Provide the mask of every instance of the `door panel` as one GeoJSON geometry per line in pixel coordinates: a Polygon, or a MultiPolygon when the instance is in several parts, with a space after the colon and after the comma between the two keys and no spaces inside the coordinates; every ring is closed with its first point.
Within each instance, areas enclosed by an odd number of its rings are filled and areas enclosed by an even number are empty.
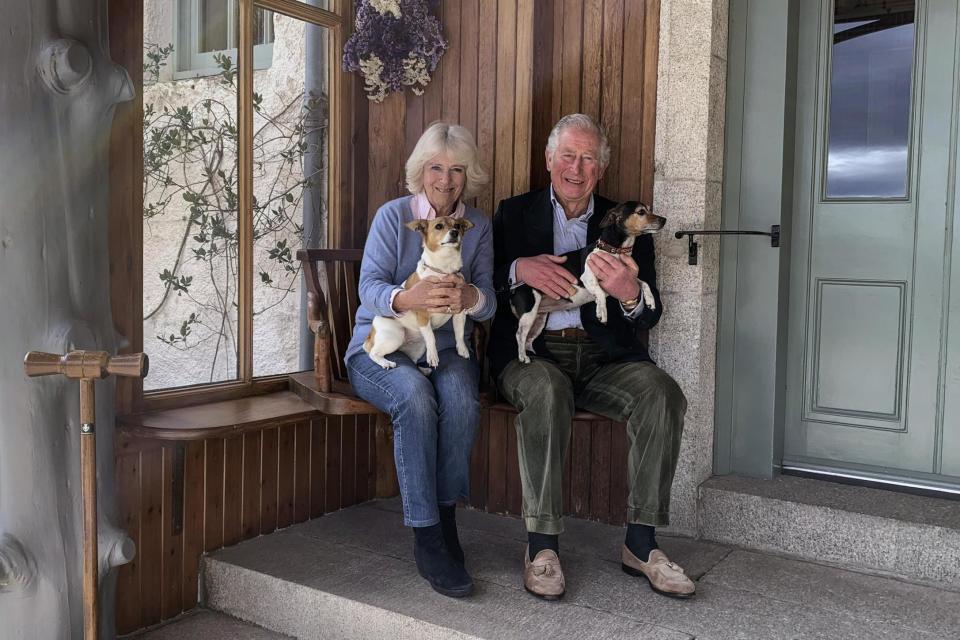
{"type": "Polygon", "coordinates": [[[795,204],[793,224],[787,409],[784,438],[784,462],[873,468],[896,474],[939,474],[939,454],[945,433],[942,369],[945,359],[945,279],[950,247],[942,232],[951,226],[954,208],[946,202],[955,182],[949,171],[954,152],[956,1],[948,0],[917,1],[896,1],[825,0],[801,3],[799,43],[795,204]]]}

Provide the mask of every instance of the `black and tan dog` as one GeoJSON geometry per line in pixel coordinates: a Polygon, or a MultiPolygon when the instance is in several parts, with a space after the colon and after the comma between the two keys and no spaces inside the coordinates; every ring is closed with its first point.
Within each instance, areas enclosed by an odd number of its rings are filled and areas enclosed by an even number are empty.
{"type": "MultiPolygon", "coordinates": [[[[511,292],[510,301],[512,313],[520,320],[516,336],[519,360],[526,364],[531,361],[526,352],[532,350],[532,343],[544,328],[549,313],[578,307],[595,300],[598,321],[605,324],[607,320],[606,294],[587,263],[587,257],[594,252],[605,251],[618,257],[631,252],[636,238],[645,233],[656,233],[665,226],[665,218],[652,213],[646,205],[635,201],[627,201],[611,209],[600,223],[601,235],[594,245],[564,254],[567,259],[562,266],[579,278],[582,284],[574,285],[575,291],[569,298],[554,300],[526,284],[518,286],[511,292]]],[[[640,280],[642,304],[653,310],[657,303],[648,284],[640,280]]]]}

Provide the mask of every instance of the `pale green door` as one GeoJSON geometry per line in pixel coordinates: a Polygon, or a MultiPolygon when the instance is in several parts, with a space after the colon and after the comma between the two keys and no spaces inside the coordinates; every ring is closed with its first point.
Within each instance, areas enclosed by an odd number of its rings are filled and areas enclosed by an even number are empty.
{"type": "Polygon", "coordinates": [[[957,147],[957,0],[811,0],[800,3],[797,90],[797,118],[787,374],[788,386],[783,445],[785,466],[844,470],[868,476],[895,476],[960,485],[960,242],[955,242],[957,147]]]}

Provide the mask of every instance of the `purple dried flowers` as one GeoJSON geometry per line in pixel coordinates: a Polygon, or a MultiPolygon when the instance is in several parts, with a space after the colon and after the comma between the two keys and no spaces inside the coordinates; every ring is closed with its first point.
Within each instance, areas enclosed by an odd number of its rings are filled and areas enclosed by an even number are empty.
{"type": "Polygon", "coordinates": [[[346,71],[359,72],[364,78],[366,91],[370,100],[381,102],[388,94],[410,86],[416,95],[422,94],[448,45],[442,34],[439,20],[429,12],[426,0],[358,0],[355,31],[344,46],[343,67],[346,71]]]}

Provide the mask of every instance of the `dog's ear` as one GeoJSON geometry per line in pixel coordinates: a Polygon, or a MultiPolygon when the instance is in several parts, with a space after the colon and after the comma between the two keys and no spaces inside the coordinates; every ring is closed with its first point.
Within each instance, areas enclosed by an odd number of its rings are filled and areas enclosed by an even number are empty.
{"type": "Polygon", "coordinates": [[[623,216],[623,210],[621,206],[618,206],[608,212],[600,223],[600,228],[604,228],[619,222],[623,216]]]}
{"type": "Polygon", "coordinates": [[[462,218],[457,220],[454,226],[460,230],[464,232],[476,226],[469,220],[465,218],[462,218]]]}
{"type": "Polygon", "coordinates": [[[427,229],[428,225],[428,220],[414,220],[405,224],[406,227],[414,231],[422,233],[427,229]]]}

